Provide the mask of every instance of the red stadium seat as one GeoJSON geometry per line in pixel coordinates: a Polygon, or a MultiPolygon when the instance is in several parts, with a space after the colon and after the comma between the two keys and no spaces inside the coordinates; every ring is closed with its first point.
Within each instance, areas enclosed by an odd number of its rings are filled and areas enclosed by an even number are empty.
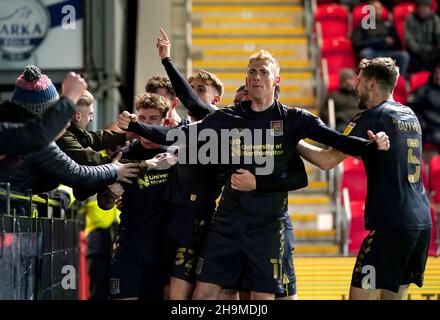
{"type": "Polygon", "coordinates": [[[429,71],[421,71],[413,74],[410,79],[410,92],[414,92],[419,88],[427,83],[429,79],[430,73],[429,71]]]}
{"type": "Polygon", "coordinates": [[[322,38],[324,39],[342,36],[347,37],[348,35],[348,10],[344,7],[338,4],[322,4],[324,5],[319,5],[315,16],[315,21],[320,23],[321,25],[322,38]]]}
{"type": "Polygon", "coordinates": [[[393,23],[396,28],[398,35],[402,42],[403,44],[404,42],[404,32],[405,20],[407,16],[415,10],[415,4],[412,2],[403,2],[405,3],[398,4],[394,7],[392,12],[393,14],[393,23]]]}
{"type": "MultiPolygon", "coordinates": [[[[362,12],[362,9],[368,4],[361,4],[353,8],[352,15],[352,26],[353,30],[360,24],[362,20],[369,12],[370,11],[365,11],[365,13],[362,12]]],[[[382,19],[388,20],[388,11],[384,6],[383,8],[382,15],[382,19]]]]}
{"type": "Polygon", "coordinates": [[[338,91],[340,86],[339,75],[340,74],[329,74],[328,77],[327,92],[331,92],[338,91]]]}
{"type": "Polygon", "coordinates": [[[343,166],[342,174],[341,189],[348,188],[349,191],[350,201],[365,201],[366,197],[367,189],[367,179],[362,160],[353,157],[349,157],[342,162],[343,166]]]}
{"type": "Polygon", "coordinates": [[[402,104],[406,105],[407,103],[408,98],[409,94],[408,89],[407,89],[405,80],[403,76],[400,76],[397,82],[396,89],[395,87],[394,94],[394,100],[401,103],[402,104]]]}
{"type": "Polygon", "coordinates": [[[321,57],[327,59],[328,73],[331,74],[339,74],[340,69],[345,68],[355,68],[355,61],[354,54],[351,41],[346,38],[340,37],[333,39],[324,39],[321,51],[321,57]]]}
{"type": "Polygon", "coordinates": [[[362,161],[353,157],[349,157],[342,162],[342,173],[341,190],[347,188],[349,193],[351,217],[348,233],[349,242],[348,243],[348,250],[350,254],[356,254],[359,250],[363,240],[368,233],[365,229],[364,224],[364,220],[365,202],[367,190],[367,178],[362,161]]]}
{"type": "Polygon", "coordinates": [[[429,250],[429,256],[437,256],[438,248],[438,239],[437,224],[437,220],[435,211],[432,207],[431,210],[432,229],[431,240],[429,250]]]}
{"type": "Polygon", "coordinates": [[[369,232],[365,230],[364,221],[365,201],[352,201],[350,204],[351,214],[351,218],[349,230],[349,237],[348,250],[350,255],[355,255],[359,252],[362,242],[369,232]]]}
{"type": "Polygon", "coordinates": [[[433,198],[434,203],[440,204],[440,155],[437,155],[430,160],[429,165],[429,184],[431,192],[432,192],[433,198]]]}

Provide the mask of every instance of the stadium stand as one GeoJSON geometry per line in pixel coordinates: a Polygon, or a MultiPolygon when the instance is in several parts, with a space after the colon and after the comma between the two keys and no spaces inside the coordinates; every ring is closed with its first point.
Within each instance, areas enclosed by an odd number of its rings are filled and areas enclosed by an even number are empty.
{"type": "Polygon", "coordinates": [[[349,27],[348,20],[349,14],[348,10],[344,7],[338,4],[322,4],[324,5],[319,5],[315,17],[315,21],[320,23],[321,28],[320,32],[323,39],[329,38],[340,37],[348,37],[349,27]]]}
{"type": "Polygon", "coordinates": [[[415,4],[412,2],[406,2],[395,5],[392,11],[393,17],[393,23],[396,28],[398,35],[403,44],[404,35],[404,32],[405,20],[407,16],[415,10],[415,4]]]}

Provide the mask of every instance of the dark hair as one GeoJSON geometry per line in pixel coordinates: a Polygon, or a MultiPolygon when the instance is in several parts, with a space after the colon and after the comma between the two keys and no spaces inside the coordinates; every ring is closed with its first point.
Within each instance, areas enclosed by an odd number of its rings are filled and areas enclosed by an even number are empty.
{"type": "Polygon", "coordinates": [[[393,59],[386,57],[381,57],[379,58],[375,58],[370,60],[366,59],[362,59],[359,64],[359,70],[362,71],[363,76],[368,79],[374,79],[383,90],[388,93],[392,93],[396,85],[399,74],[399,69],[393,59]]]}
{"type": "Polygon", "coordinates": [[[168,77],[166,76],[153,76],[153,77],[149,79],[145,87],[145,91],[148,93],[157,93],[158,89],[162,88],[166,89],[169,93],[172,99],[176,98],[176,94],[172,85],[168,77]]]}
{"type": "Polygon", "coordinates": [[[415,3],[416,7],[421,6],[428,6],[432,8],[432,0],[415,0],[415,3]]]}
{"type": "Polygon", "coordinates": [[[435,63],[434,67],[430,70],[430,74],[428,79],[428,83],[432,85],[434,82],[434,74],[436,69],[440,68],[440,61],[439,61],[435,63]]]}

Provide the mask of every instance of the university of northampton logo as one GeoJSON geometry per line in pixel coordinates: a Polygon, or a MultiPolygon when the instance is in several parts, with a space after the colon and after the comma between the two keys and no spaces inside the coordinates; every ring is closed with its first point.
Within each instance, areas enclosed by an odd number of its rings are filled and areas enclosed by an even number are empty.
{"type": "Polygon", "coordinates": [[[277,120],[279,121],[272,121],[270,122],[271,128],[271,135],[274,136],[282,136],[283,134],[283,121],[281,120],[277,120]]]}
{"type": "Polygon", "coordinates": [[[3,58],[10,60],[24,60],[29,58],[31,54],[42,42],[46,36],[50,26],[50,16],[45,6],[38,0],[0,0],[0,50],[3,54],[3,58]]]}

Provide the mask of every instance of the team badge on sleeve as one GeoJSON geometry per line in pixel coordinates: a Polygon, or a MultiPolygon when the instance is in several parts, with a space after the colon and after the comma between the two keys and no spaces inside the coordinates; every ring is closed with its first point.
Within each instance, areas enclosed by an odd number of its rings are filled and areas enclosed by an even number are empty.
{"type": "Polygon", "coordinates": [[[352,122],[350,122],[343,132],[343,135],[348,136],[354,128],[356,125],[356,123],[352,122]]]}

